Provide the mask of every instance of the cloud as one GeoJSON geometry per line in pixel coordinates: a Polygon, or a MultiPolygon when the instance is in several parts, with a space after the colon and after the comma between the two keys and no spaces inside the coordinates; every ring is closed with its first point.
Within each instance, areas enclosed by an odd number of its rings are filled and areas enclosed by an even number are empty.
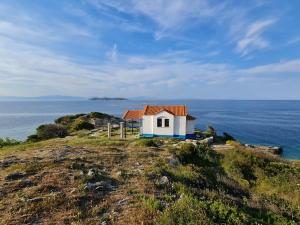
{"type": "Polygon", "coordinates": [[[298,36],[291,38],[287,43],[287,45],[293,45],[299,43],[300,43],[300,36],[298,36]]]}
{"type": "Polygon", "coordinates": [[[264,7],[271,2],[263,0],[248,1],[246,4],[238,3],[232,4],[232,1],[217,2],[210,0],[173,0],[171,4],[169,0],[155,0],[151,1],[145,0],[130,0],[126,1],[118,0],[113,1],[97,0],[84,0],[102,11],[109,12],[109,15],[113,14],[115,18],[121,19],[123,14],[129,15],[140,20],[144,17],[149,19],[154,22],[155,26],[152,32],[155,40],[160,40],[164,38],[176,39],[185,42],[189,42],[186,37],[182,39],[179,38],[181,33],[189,29],[197,29],[197,32],[201,32],[201,27],[205,30],[210,29],[225,31],[224,35],[235,47],[235,52],[243,56],[250,54],[252,51],[265,48],[269,46],[269,41],[263,34],[267,29],[277,21],[273,19],[252,18],[253,11],[260,7],[264,7]],[[117,14],[112,13],[115,10],[117,14]],[[118,12],[120,14],[118,18],[118,12]]]}
{"type": "Polygon", "coordinates": [[[241,69],[241,73],[256,74],[277,74],[294,73],[299,74],[300,72],[300,59],[294,59],[296,60],[291,60],[283,62],[276,63],[259,66],[256,66],[248,69],[242,70],[241,69]]]}
{"type": "Polygon", "coordinates": [[[225,4],[219,4],[213,5],[207,0],[173,0],[170,4],[170,1],[166,0],[155,0],[151,1],[145,0],[131,0],[127,1],[117,0],[108,2],[104,0],[84,0],[89,4],[93,5],[102,11],[108,12],[112,10],[123,13],[123,14],[132,15],[136,18],[146,17],[152,21],[157,25],[157,29],[155,29],[154,34],[155,39],[158,40],[166,36],[169,36],[171,33],[182,30],[192,25],[217,15],[218,11],[219,13],[225,4]]]}
{"type": "Polygon", "coordinates": [[[107,53],[108,58],[113,62],[116,62],[118,58],[118,49],[117,44],[114,44],[111,50],[110,49],[107,53]]]}
{"type": "Polygon", "coordinates": [[[276,20],[274,19],[267,19],[269,20],[264,20],[256,21],[249,25],[243,37],[238,41],[237,45],[236,50],[243,55],[247,55],[250,51],[252,51],[256,49],[260,49],[265,48],[269,46],[269,42],[264,38],[262,36],[263,32],[270,26],[276,22],[276,20]]]}

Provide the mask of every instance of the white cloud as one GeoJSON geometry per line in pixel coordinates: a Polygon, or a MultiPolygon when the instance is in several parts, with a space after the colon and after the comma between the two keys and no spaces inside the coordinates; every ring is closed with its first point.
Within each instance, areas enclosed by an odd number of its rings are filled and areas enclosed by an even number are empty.
{"type": "Polygon", "coordinates": [[[256,74],[280,74],[291,73],[295,73],[299,74],[300,72],[300,59],[294,59],[296,60],[291,60],[282,62],[264,65],[260,66],[256,66],[248,69],[242,70],[241,69],[241,73],[256,74]]]}
{"type": "Polygon", "coordinates": [[[291,38],[287,43],[287,45],[293,45],[299,43],[300,43],[300,36],[298,36],[291,38]]]}
{"type": "Polygon", "coordinates": [[[107,52],[106,54],[109,59],[113,62],[116,62],[118,59],[118,47],[116,43],[115,43],[112,48],[112,49],[107,52]]]}
{"type": "Polygon", "coordinates": [[[262,35],[266,28],[267,28],[276,22],[276,20],[272,19],[267,19],[269,20],[264,20],[256,21],[249,25],[243,37],[238,41],[237,46],[237,51],[243,55],[247,55],[249,52],[255,49],[260,49],[265,48],[269,46],[269,42],[264,38],[263,39],[262,35]]]}

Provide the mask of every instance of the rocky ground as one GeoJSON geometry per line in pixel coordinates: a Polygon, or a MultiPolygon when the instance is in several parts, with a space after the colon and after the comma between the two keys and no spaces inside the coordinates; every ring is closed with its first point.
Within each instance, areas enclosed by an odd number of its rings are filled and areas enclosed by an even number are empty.
{"type": "MultiPolygon", "coordinates": [[[[170,211],[178,202],[186,200],[184,196],[195,196],[196,201],[205,201],[205,210],[203,222],[198,224],[217,223],[220,219],[211,217],[211,205],[216,197],[211,196],[220,192],[225,204],[234,204],[238,211],[244,199],[248,199],[249,204],[262,204],[256,199],[259,195],[242,194],[244,197],[238,195],[251,190],[253,177],[240,179],[250,181],[245,185],[225,176],[214,181],[206,174],[220,172],[220,164],[215,164],[219,154],[232,150],[233,146],[214,147],[219,153],[212,151],[212,155],[207,155],[208,159],[197,161],[191,160],[188,154],[182,155],[175,149],[181,149],[179,141],[175,140],[163,140],[147,141],[130,138],[126,140],[99,138],[90,136],[86,137],[73,136],[62,139],[57,139],[35,143],[24,144],[0,149],[0,224],[122,224],[175,224],[165,218],[171,218],[175,212],[169,215],[170,211]],[[218,185],[228,182],[233,191],[226,196],[218,185]]],[[[292,216],[300,220],[299,213],[295,212],[299,198],[299,186],[297,192],[293,192],[294,197],[297,201],[290,204],[290,211],[281,211],[277,208],[272,210],[272,205],[268,206],[268,212],[280,215],[283,221],[293,221],[292,216]]],[[[290,174],[290,179],[300,183],[299,168],[295,167],[296,174],[290,174]]],[[[225,224],[248,224],[243,222],[243,218],[239,218],[236,223],[223,220],[225,224]]],[[[284,203],[288,202],[283,190],[278,190],[278,196],[282,196],[284,203]]],[[[264,224],[264,220],[242,211],[247,217],[252,217],[264,224]]],[[[179,213],[176,217],[187,216],[179,213]]],[[[189,221],[188,217],[182,221],[189,221]]],[[[254,207],[258,208],[263,206],[259,205],[254,207]]]]}

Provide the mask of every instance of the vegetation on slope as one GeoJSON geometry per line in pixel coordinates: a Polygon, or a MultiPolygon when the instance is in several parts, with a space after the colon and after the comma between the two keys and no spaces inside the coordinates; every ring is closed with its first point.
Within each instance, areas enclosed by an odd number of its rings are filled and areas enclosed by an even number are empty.
{"type": "Polygon", "coordinates": [[[123,140],[116,138],[108,140],[104,134],[97,137],[82,134],[78,136],[55,139],[33,143],[25,143],[15,146],[3,147],[0,153],[0,224],[23,224],[30,223],[53,224],[191,224],[294,224],[300,220],[300,168],[298,163],[281,160],[280,158],[254,151],[234,142],[227,150],[216,151],[205,145],[181,142],[175,139],[138,139],[130,138],[123,140]]]}

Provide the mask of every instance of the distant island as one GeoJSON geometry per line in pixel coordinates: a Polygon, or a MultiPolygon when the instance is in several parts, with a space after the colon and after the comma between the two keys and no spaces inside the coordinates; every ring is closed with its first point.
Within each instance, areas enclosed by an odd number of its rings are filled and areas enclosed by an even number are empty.
{"type": "Polygon", "coordinates": [[[88,99],[93,101],[97,100],[129,100],[127,98],[115,97],[95,97],[88,99]]]}

